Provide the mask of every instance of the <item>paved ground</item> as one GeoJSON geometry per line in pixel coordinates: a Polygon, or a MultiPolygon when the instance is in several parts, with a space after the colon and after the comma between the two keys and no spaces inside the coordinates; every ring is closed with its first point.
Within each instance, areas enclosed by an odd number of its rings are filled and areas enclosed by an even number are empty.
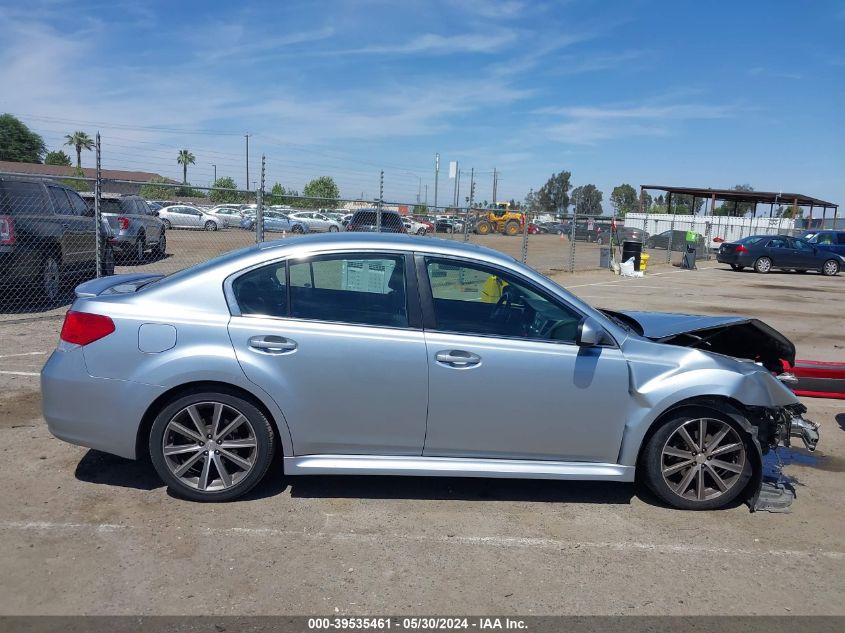
{"type": "MultiPolygon", "coordinates": [[[[845,401],[806,399],[810,418],[821,422],[822,442],[813,457],[798,449],[786,452],[786,473],[795,478],[798,497],[791,514],[750,514],[745,506],[709,513],[685,513],[664,508],[633,485],[588,483],[405,478],[327,477],[271,479],[244,501],[222,505],[194,504],[170,497],[149,466],[70,446],[50,437],[40,416],[36,374],[56,340],[61,318],[47,313],[42,319],[0,323],[0,587],[0,614],[65,613],[267,614],[278,613],[719,614],[845,614],[845,546],[841,543],[845,504],[841,478],[845,463],[845,401]]],[[[744,313],[762,318],[794,339],[801,358],[845,360],[845,322],[840,318],[844,279],[807,275],[734,273],[721,267],[682,272],[664,265],[642,280],[622,280],[605,272],[558,276],[560,282],[598,306],[710,313],[744,313]]]]}

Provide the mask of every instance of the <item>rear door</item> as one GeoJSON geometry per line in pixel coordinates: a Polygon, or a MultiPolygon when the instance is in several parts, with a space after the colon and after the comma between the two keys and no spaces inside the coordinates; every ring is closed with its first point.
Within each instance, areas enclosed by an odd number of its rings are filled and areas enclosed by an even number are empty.
{"type": "Polygon", "coordinates": [[[59,224],[62,234],[62,256],[64,265],[72,267],[78,267],[90,260],[94,260],[95,249],[94,219],[80,215],[74,208],[72,202],[64,188],[51,184],[46,184],[47,190],[53,205],[55,220],[59,224]]]}
{"type": "Polygon", "coordinates": [[[295,454],[421,455],[424,442],[428,392],[426,347],[419,317],[416,285],[409,257],[402,253],[351,252],[316,255],[311,257],[272,264],[247,272],[227,284],[229,295],[238,307],[230,322],[229,331],[236,355],[247,377],[273,397],[282,410],[291,433],[295,454]]]}

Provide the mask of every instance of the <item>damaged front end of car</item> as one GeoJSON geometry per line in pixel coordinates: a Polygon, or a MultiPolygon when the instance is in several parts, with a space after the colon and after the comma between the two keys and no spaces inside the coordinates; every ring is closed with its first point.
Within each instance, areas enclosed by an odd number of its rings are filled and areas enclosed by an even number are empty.
{"type": "MultiPolygon", "coordinates": [[[[722,402],[718,407],[727,413],[749,433],[757,450],[761,468],[749,484],[748,503],[752,510],[786,511],[794,499],[794,490],[777,467],[775,476],[769,477],[763,475],[763,456],[776,452],[779,447],[789,447],[794,439],[800,439],[807,451],[815,451],[819,440],[819,426],[804,417],[808,409],[799,402],[792,390],[796,378],[784,371],[784,360],[790,366],[795,363],[795,346],[784,335],[761,321],[745,317],[688,315],[665,313],[604,311],[607,315],[624,323],[641,336],[657,343],[709,352],[718,365],[718,357],[728,357],[741,361],[740,368],[747,363],[757,365],[758,371],[738,370],[742,378],[732,373],[729,380],[721,383],[725,390],[723,394],[742,406],[742,412],[722,402]]],[[[688,370],[702,360],[689,360],[688,370]]]]}

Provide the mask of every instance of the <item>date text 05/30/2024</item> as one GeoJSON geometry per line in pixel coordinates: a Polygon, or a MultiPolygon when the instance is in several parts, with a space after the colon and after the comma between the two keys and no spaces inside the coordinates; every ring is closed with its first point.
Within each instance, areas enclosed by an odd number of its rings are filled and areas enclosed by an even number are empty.
{"type": "Polygon", "coordinates": [[[517,618],[483,617],[404,617],[400,618],[380,617],[314,617],[308,619],[308,630],[314,631],[325,630],[368,630],[372,631],[395,630],[527,630],[525,621],[517,618]]]}

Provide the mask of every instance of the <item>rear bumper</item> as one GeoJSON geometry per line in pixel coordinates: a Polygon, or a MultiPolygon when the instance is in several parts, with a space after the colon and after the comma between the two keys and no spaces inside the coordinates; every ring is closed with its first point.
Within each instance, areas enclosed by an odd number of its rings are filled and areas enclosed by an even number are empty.
{"type": "Polygon", "coordinates": [[[136,439],[141,420],[149,405],[163,392],[163,388],[141,383],[93,377],[89,375],[85,363],[82,348],[74,346],[65,351],[55,350],[41,371],[41,385],[43,414],[50,432],[58,438],[71,443],[128,458],[136,459],[136,439]]]}

